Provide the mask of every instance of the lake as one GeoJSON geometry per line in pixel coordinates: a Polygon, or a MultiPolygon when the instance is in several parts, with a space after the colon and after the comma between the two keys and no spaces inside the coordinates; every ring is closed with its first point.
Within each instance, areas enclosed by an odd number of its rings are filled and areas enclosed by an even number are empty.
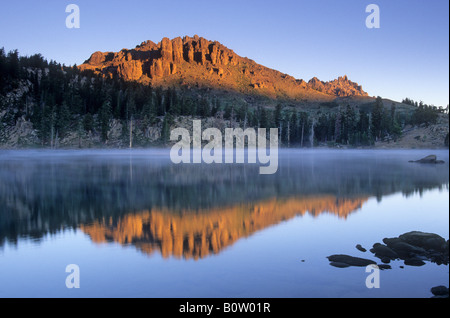
{"type": "Polygon", "coordinates": [[[366,267],[337,268],[331,265],[327,257],[333,254],[344,254],[379,261],[369,250],[374,243],[412,231],[435,233],[449,240],[449,152],[445,150],[279,150],[279,171],[273,175],[259,175],[259,165],[243,164],[194,164],[176,165],[170,162],[169,150],[29,150],[0,152],[0,297],[74,297],[235,298],[426,297],[431,297],[430,288],[439,285],[448,286],[449,276],[448,265],[426,261],[424,266],[406,266],[402,260],[390,261],[391,268],[379,272],[379,288],[366,288],[366,267]],[[80,289],[66,288],[66,267],[69,263],[79,266],[80,289]],[[407,162],[421,158],[434,153],[446,164],[429,165],[407,162]],[[354,247],[360,243],[368,252],[362,252],[354,247]]]}

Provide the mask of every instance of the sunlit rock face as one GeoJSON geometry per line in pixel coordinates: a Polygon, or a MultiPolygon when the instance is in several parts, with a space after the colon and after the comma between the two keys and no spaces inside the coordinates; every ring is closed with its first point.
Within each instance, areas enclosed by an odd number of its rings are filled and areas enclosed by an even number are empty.
{"type": "Polygon", "coordinates": [[[291,76],[263,66],[248,58],[242,57],[222,44],[216,41],[211,41],[197,35],[193,37],[186,36],[172,39],[164,38],[157,44],[151,41],[144,42],[132,49],[124,49],[119,52],[96,52],[83,64],[78,67],[82,70],[90,70],[108,77],[119,76],[125,80],[164,86],[181,85],[189,87],[207,87],[232,90],[242,93],[255,93],[272,97],[280,96],[294,98],[320,100],[330,100],[337,97],[362,96],[369,96],[358,83],[351,82],[346,75],[330,82],[323,82],[315,77],[308,82],[296,79],[291,76]]]}

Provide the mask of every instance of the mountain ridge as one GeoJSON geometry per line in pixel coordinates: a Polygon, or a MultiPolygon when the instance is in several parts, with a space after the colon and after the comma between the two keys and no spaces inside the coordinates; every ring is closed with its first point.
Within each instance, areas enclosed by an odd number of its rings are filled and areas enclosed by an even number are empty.
{"type": "Polygon", "coordinates": [[[192,119],[201,119],[204,128],[278,128],[282,147],[372,147],[431,148],[448,147],[448,109],[417,102],[407,98],[400,103],[380,97],[360,96],[367,93],[351,92],[352,96],[338,97],[345,94],[345,87],[363,89],[345,76],[325,83],[314,77],[307,83],[239,56],[219,43],[197,37],[171,40],[166,38],[157,44],[147,41],[131,50],[124,49],[117,53],[94,53],[82,66],[66,66],[46,59],[40,54],[20,57],[17,50],[7,53],[0,48],[0,148],[48,147],[53,148],[95,147],[106,148],[163,146],[170,144],[169,133],[174,127],[192,129],[192,119]]]}
{"type": "Polygon", "coordinates": [[[192,37],[187,36],[171,39],[165,37],[157,44],[150,40],[143,42],[132,49],[123,49],[118,52],[96,52],[79,67],[81,71],[89,70],[107,77],[117,76],[127,81],[135,81],[147,84],[166,86],[208,87],[232,90],[242,93],[255,93],[273,98],[280,97],[286,97],[292,99],[309,99],[327,101],[337,97],[368,96],[360,84],[350,81],[346,75],[332,81],[324,82],[315,77],[307,82],[259,64],[248,58],[237,55],[234,51],[217,41],[211,41],[196,35],[192,37]]]}

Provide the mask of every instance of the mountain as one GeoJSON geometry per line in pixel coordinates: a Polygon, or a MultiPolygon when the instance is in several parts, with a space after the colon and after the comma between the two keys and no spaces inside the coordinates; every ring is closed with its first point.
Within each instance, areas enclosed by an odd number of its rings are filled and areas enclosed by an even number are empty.
{"type": "Polygon", "coordinates": [[[83,71],[89,70],[107,77],[117,76],[127,81],[135,81],[154,85],[171,86],[209,87],[236,91],[242,93],[254,93],[271,97],[284,97],[296,99],[330,100],[336,97],[363,96],[368,96],[361,86],[351,81],[345,75],[329,82],[323,82],[315,77],[308,82],[301,79],[296,79],[291,76],[258,64],[252,60],[238,55],[232,50],[217,41],[211,41],[196,35],[192,37],[187,36],[172,39],[164,38],[157,44],[151,41],[146,41],[132,49],[124,49],[119,52],[96,52],[83,64],[78,67],[83,71]]]}
{"type": "Polygon", "coordinates": [[[284,147],[368,147],[435,148],[448,147],[448,109],[416,102],[408,98],[400,102],[368,96],[361,86],[344,76],[332,81],[324,82],[315,77],[307,82],[258,64],[250,59],[240,56],[220,43],[195,36],[163,40],[157,44],[147,41],[130,50],[124,49],[119,52],[96,52],[84,63],[77,67],[61,65],[55,61],[47,61],[42,55],[20,56],[17,50],[7,52],[0,47],[0,148],[93,148],[112,148],[166,146],[170,144],[170,131],[175,128],[192,129],[192,119],[201,119],[203,128],[278,128],[280,145],[284,147]]]}

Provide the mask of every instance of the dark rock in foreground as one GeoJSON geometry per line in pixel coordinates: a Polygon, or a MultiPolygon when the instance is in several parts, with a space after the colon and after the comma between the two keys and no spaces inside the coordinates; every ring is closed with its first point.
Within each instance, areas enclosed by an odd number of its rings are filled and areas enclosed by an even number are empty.
{"type": "Polygon", "coordinates": [[[359,244],[357,244],[356,246],[356,250],[357,249],[362,252],[364,252],[368,251],[359,244]]]}
{"type": "MultiPolygon", "coordinates": [[[[384,238],[383,241],[386,245],[379,243],[375,243],[370,251],[385,264],[377,264],[372,260],[345,255],[341,254],[333,255],[327,257],[330,262],[330,265],[339,268],[345,268],[353,266],[365,267],[372,264],[376,265],[381,270],[393,269],[388,263],[392,260],[403,260],[405,265],[412,266],[422,266],[426,264],[425,261],[429,261],[439,265],[443,264],[448,265],[449,259],[449,241],[434,233],[427,233],[416,231],[412,231],[393,238],[384,238]]],[[[449,298],[449,289],[444,286],[431,287],[432,298],[449,298]]],[[[361,251],[367,251],[359,244],[355,247],[361,251]]],[[[405,268],[401,264],[399,268],[405,268]]]]}
{"type": "Polygon", "coordinates": [[[384,259],[390,260],[394,260],[399,258],[399,255],[393,250],[389,247],[385,245],[379,243],[375,243],[372,249],[370,249],[370,252],[374,253],[376,257],[380,258],[385,263],[384,259]]]}
{"type": "Polygon", "coordinates": [[[428,156],[419,160],[414,161],[410,161],[408,162],[415,163],[434,164],[441,164],[446,163],[442,160],[437,160],[437,159],[436,155],[432,155],[428,156]]]}
{"type": "Polygon", "coordinates": [[[449,289],[447,287],[443,286],[437,286],[432,288],[431,289],[431,293],[435,296],[439,297],[443,297],[448,298],[449,296],[449,289]]]}
{"type": "Polygon", "coordinates": [[[389,265],[383,264],[379,264],[377,265],[379,269],[383,270],[387,269],[391,269],[392,267],[389,265]]]}
{"type": "Polygon", "coordinates": [[[440,236],[436,234],[430,233],[426,233],[415,231],[406,233],[399,236],[399,238],[409,244],[428,250],[433,250],[437,252],[444,252],[446,248],[446,243],[445,239],[440,236]]]}
{"type": "Polygon", "coordinates": [[[330,265],[338,268],[345,268],[350,267],[350,265],[346,263],[338,262],[330,262],[330,265]]]}
{"type": "Polygon", "coordinates": [[[439,265],[443,264],[448,265],[449,259],[448,241],[436,234],[432,233],[426,233],[417,231],[413,231],[401,235],[397,238],[384,238],[383,242],[387,245],[375,244],[373,249],[370,250],[378,257],[388,257],[392,259],[400,259],[404,260],[406,265],[415,266],[421,266],[425,264],[424,261],[429,261],[439,265]],[[396,253],[398,257],[393,258],[394,254],[392,252],[396,253]]]}
{"type": "Polygon", "coordinates": [[[330,262],[331,262],[330,265],[337,267],[347,267],[352,266],[365,267],[369,265],[374,264],[376,265],[376,262],[373,261],[368,259],[360,258],[347,255],[339,254],[337,255],[332,255],[327,257],[330,262]]]}
{"type": "Polygon", "coordinates": [[[388,257],[381,257],[380,259],[382,263],[387,264],[389,264],[391,261],[392,260],[388,257]]]}
{"type": "MultiPolygon", "coordinates": [[[[448,266],[449,258],[449,241],[436,234],[417,231],[412,231],[393,238],[383,238],[385,245],[380,243],[375,243],[370,251],[384,264],[378,265],[381,269],[390,269],[391,265],[385,265],[394,260],[403,260],[405,265],[412,266],[423,266],[427,260],[438,265],[444,264],[448,266]]],[[[357,266],[364,267],[376,263],[372,260],[339,254],[329,256],[330,265],[341,268],[352,266],[357,266]]],[[[355,247],[361,251],[367,251],[359,244],[355,247]]]]}
{"type": "Polygon", "coordinates": [[[421,266],[425,265],[425,262],[422,260],[418,258],[408,258],[410,259],[406,259],[404,262],[405,265],[414,266],[421,266]]]}
{"type": "Polygon", "coordinates": [[[396,242],[392,244],[389,244],[388,247],[397,253],[399,259],[405,259],[419,255],[425,255],[426,251],[423,249],[419,247],[414,246],[405,242],[396,242]]]}

